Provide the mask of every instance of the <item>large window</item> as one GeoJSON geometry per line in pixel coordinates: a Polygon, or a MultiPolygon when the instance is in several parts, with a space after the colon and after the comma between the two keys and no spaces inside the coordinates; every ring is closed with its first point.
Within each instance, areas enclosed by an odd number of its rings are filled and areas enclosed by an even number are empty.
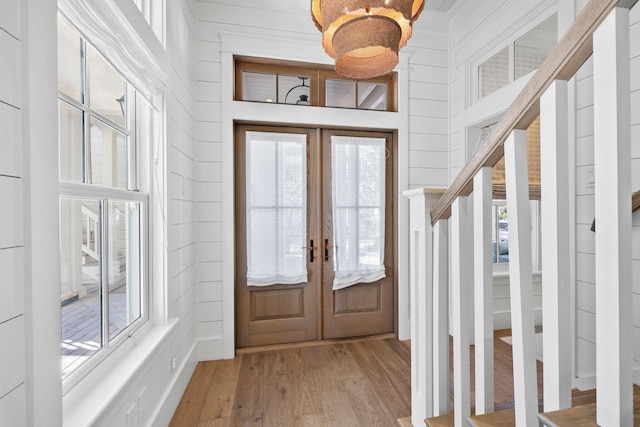
{"type": "Polygon", "coordinates": [[[58,23],[59,129],[59,175],[60,183],[59,206],[60,221],[62,337],[61,341],[62,375],[64,380],[111,351],[147,318],[146,255],[146,238],[148,195],[139,183],[140,143],[136,138],[136,111],[143,102],[128,83],[90,43],[83,39],[75,29],[60,15],[58,23]]]}

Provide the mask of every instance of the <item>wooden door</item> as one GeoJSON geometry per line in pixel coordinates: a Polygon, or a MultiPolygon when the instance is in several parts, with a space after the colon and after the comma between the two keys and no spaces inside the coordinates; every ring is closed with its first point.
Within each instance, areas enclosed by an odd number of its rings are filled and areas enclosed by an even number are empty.
{"type": "MultiPolygon", "coordinates": [[[[236,128],[236,346],[242,347],[386,333],[394,330],[394,308],[395,304],[393,234],[393,187],[392,134],[243,125],[236,128]],[[360,233],[341,248],[335,241],[332,186],[333,182],[354,181],[353,189],[364,188],[370,193],[374,182],[384,182],[384,206],[377,206],[378,211],[384,212],[384,222],[379,229],[384,253],[382,278],[364,278],[368,283],[356,283],[344,289],[333,290],[338,251],[358,247],[353,256],[370,257],[375,238],[371,233],[360,233]],[[261,275],[254,265],[256,239],[264,239],[266,235],[267,248],[275,247],[285,239],[286,249],[279,259],[272,254],[277,250],[262,250],[262,255],[270,259],[267,268],[288,257],[298,261],[303,257],[306,277],[303,281],[300,277],[288,281],[259,283],[261,278],[277,272],[261,275]],[[380,173],[361,176],[350,166],[332,165],[332,160],[341,157],[332,152],[332,141],[343,142],[342,137],[356,144],[382,143],[382,154],[364,159],[370,163],[378,160],[380,173]],[[299,153],[287,155],[284,150],[276,153],[278,144],[288,141],[304,141],[305,168],[304,192],[278,180],[290,175],[300,176],[299,171],[290,164],[286,175],[281,170],[286,166],[282,157],[299,157],[299,153]],[[281,211],[294,208],[300,210],[303,206],[307,211],[303,215],[306,222],[304,237],[286,240],[297,227],[296,220],[281,219],[279,225],[254,227],[256,213],[281,211]],[[277,194],[305,194],[304,198],[285,202],[277,194]],[[283,189],[273,197],[255,197],[268,192],[273,185],[283,189]],[[271,170],[276,177],[267,176],[267,170],[271,170]],[[385,178],[378,180],[380,174],[385,178]]],[[[377,208],[359,204],[341,203],[341,208],[370,226],[371,218],[361,212],[377,208]]],[[[342,230],[354,234],[344,220],[342,230]]],[[[342,278],[342,269],[337,274],[342,278]]]]}
{"type": "MultiPolygon", "coordinates": [[[[383,133],[344,131],[323,131],[323,204],[322,214],[324,255],[322,284],[323,304],[323,338],[340,338],[393,332],[395,320],[394,309],[395,305],[393,235],[393,186],[392,135],[383,133]],[[384,277],[374,280],[370,277],[342,289],[334,290],[334,281],[336,274],[336,257],[340,256],[341,250],[344,258],[348,258],[349,268],[366,268],[371,255],[383,257],[384,277]],[[371,156],[363,153],[363,148],[379,141],[383,145],[382,153],[378,150],[371,156]],[[346,181],[350,181],[350,188],[339,190],[350,194],[340,197],[332,193],[346,181]],[[362,172],[360,166],[370,162],[369,168],[378,169],[380,173],[362,172]],[[384,215],[384,221],[377,227],[375,218],[381,211],[384,215]],[[376,198],[378,193],[384,198],[380,206],[370,200],[376,198]],[[334,218],[334,213],[349,218],[334,218]],[[380,246],[372,250],[376,240],[380,246]],[[342,142],[343,149],[334,148],[342,142]],[[336,242],[336,238],[342,238],[342,243],[336,242]],[[383,247],[383,255],[377,252],[383,247]],[[345,257],[344,251],[351,252],[345,257]],[[338,227],[345,229],[341,233],[338,227]]],[[[352,271],[351,276],[358,277],[358,271],[352,271]]]]}
{"type": "Polygon", "coordinates": [[[319,156],[316,133],[308,129],[238,126],[236,134],[236,346],[242,347],[316,340],[320,338],[320,267],[318,227],[319,205],[316,198],[311,197],[319,186],[318,160],[319,156]],[[298,265],[301,260],[307,277],[302,279],[295,270],[292,278],[290,264],[298,265]],[[263,284],[259,280],[270,275],[281,282],[263,284]],[[301,224],[307,227],[303,237],[295,235],[301,224]]]}

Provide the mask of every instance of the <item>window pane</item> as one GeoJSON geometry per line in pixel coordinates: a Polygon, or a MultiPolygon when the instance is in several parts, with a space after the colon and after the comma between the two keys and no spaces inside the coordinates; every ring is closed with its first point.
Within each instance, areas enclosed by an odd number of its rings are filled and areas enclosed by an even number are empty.
{"type": "Polygon", "coordinates": [[[278,88],[279,92],[278,101],[280,103],[284,103],[302,105],[310,105],[311,99],[311,94],[309,85],[310,77],[306,76],[296,76],[278,75],[278,88]]]}
{"type": "Polygon", "coordinates": [[[386,84],[361,81],[357,81],[358,95],[358,109],[380,110],[385,111],[386,109],[386,100],[387,88],[386,84]]]}
{"type": "Polygon", "coordinates": [[[83,102],[82,95],[82,56],[81,39],[77,32],[70,27],[65,20],[59,14],[58,19],[58,88],[60,92],[79,102],[83,102]]]}
{"type": "Polygon", "coordinates": [[[242,100],[247,101],[272,102],[276,102],[276,75],[272,74],[268,74],[247,72],[243,72],[243,79],[242,83],[243,95],[242,100]]]}
{"type": "Polygon", "coordinates": [[[101,347],[101,320],[100,261],[101,255],[99,202],[95,200],[60,198],[60,233],[61,279],[62,331],[61,351],[62,355],[62,372],[63,376],[75,369],[96,353],[101,347]]]}
{"type": "Polygon", "coordinates": [[[493,215],[492,228],[492,243],[493,263],[504,263],[509,262],[509,249],[508,226],[508,220],[507,205],[497,205],[492,208],[493,215]]]}
{"type": "Polygon", "coordinates": [[[111,201],[108,206],[109,221],[107,246],[109,250],[108,284],[109,300],[109,340],[113,339],[128,326],[140,317],[141,313],[140,242],[141,235],[140,228],[140,204],[133,202],[117,202],[111,201]]]}
{"type": "Polygon", "coordinates": [[[355,92],[356,88],[356,81],[326,79],[326,106],[329,107],[356,108],[356,96],[355,92]]]}
{"type": "Polygon", "coordinates": [[[92,110],[124,127],[125,125],[126,99],[126,84],[124,80],[113,68],[96,50],[89,46],[89,71],[90,87],[89,91],[90,107],[92,110]]]}
{"type": "Polygon", "coordinates": [[[100,121],[92,117],[90,132],[90,149],[88,155],[90,159],[91,175],[91,183],[93,184],[126,189],[127,183],[127,154],[126,137],[125,135],[100,121]]]}
{"type": "Polygon", "coordinates": [[[334,290],[360,283],[371,283],[385,277],[384,256],[385,158],[385,138],[375,138],[331,136],[331,178],[333,233],[335,252],[333,263],[335,274],[333,285],[334,290]]]}
{"type": "Polygon", "coordinates": [[[516,41],[514,49],[515,55],[515,80],[538,68],[557,42],[557,15],[554,15],[516,41]]]}
{"type": "Polygon", "coordinates": [[[509,83],[509,47],[506,47],[483,63],[479,66],[478,71],[479,99],[495,91],[505,86],[509,83]]]}
{"type": "Polygon", "coordinates": [[[83,127],[82,112],[64,101],[59,100],[59,167],[60,179],[64,181],[77,182],[82,182],[82,155],[83,127]]]}
{"type": "Polygon", "coordinates": [[[264,286],[274,284],[291,284],[307,282],[306,255],[307,223],[307,178],[306,151],[307,138],[306,134],[291,134],[246,132],[246,188],[247,280],[248,286],[264,286]]]}

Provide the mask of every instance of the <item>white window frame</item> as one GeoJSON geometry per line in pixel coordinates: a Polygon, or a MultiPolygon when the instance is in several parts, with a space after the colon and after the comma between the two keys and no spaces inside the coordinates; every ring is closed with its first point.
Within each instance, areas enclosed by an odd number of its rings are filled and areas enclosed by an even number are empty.
{"type": "MultiPolygon", "coordinates": [[[[149,169],[142,163],[149,157],[149,148],[145,146],[149,143],[148,125],[138,126],[138,116],[148,118],[146,114],[140,114],[143,108],[149,108],[128,82],[126,87],[127,111],[127,123],[123,127],[89,108],[89,82],[87,76],[86,60],[88,62],[87,45],[91,43],[79,32],[73,24],[67,21],[68,25],[75,30],[82,40],[83,82],[83,91],[85,95],[82,103],[59,93],[59,100],[81,111],[83,118],[83,129],[85,141],[90,130],[90,118],[94,117],[114,129],[126,135],[128,148],[127,171],[127,188],[125,189],[83,183],[59,181],[59,200],[65,198],[91,199],[96,201],[131,202],[139,203],[141,208],[140,217],[140,317],[127,326],[114,339],[110,340],[107,333],[103,340],[102,347],[84,363],[62,378],[63,395],[69,391],[113,353],[128,339],[133,337],[150,320],[150,291],[149,284],[151,240],[149,231],[151,215],[150,211],[148,178],[141,175],[149,169]]],[[[105,317],[101,316],[101,326],[103,331],[108,331],[108,325],[103,325],[105,317]]],[[[108,305],[104,300],[101,305],[101,313],[108,305]]],[[[106,221],[103,221],[102,230],[106,230],[106,221]]],[[[104,290],[106,285],[102,284],[104,294],[109,295],[104,290]]],[[[83,176],[83,181],[88,180],[83,176]]]]}
{"type": "MultiPolygon", "coordinates": [[[[497,89],[489,94],[482,97],[480,95],[480,66],[507,47],[509,48],[508,73],[508,83],[505,87],[516,81],[515,76],[515,43],[521,38],[555,15],[557,15],[557,10],[553,9],[550,13],[545,13],[540,19],[536,20],[534,25],[527,25],[525,32],[521,30],[513,33],[508,39],[499,41],[492,44],[490,50],[472,62],[470,68],[470,83],[469,88],[471,91],[470,96],[471,104],[475,104],[479,101],[500,91],[502,88],[497,89]]],[[[532,73],[533,71],[528,74],[519,78],[524,78],[532,73]]]]}

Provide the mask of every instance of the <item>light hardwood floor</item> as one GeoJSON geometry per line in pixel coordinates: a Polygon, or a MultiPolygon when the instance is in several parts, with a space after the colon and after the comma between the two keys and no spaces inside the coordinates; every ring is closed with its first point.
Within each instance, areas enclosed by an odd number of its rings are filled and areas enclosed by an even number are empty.
{"type": "Polygon", "coordinates": [[[232,360],[205,362],[199,363],[170,425],[175,426],[221,427],[234,426],[398,426],[398,419],[410,416],[410,349],[408,343],[388,338],[340,342],[239,354],[232,360]]]}
{"type": "MultiPolygon", "coordinates": [[[[276,349],[241,353],[232,360],[199,363],[171,422],[172,427],[280,426],[285,427],[312,426],[382,426],[397,427],[410,416],[410,343],[386,337],[379,339],[351,340],[280,347],[276,349]]],[[[511,346],[497,338],[511,333],[507,330],[496,331],[494,343],[495,367],[495,410],[513,409],[513,370],[511,346]]],[[[573,406],[595,402],[595,390],[581,392],[573,390],[573,406]]],[[[542,363],[537,361],[539,398],[542,398],[542,363]]],[[[452,366],[450,362],[450,407],[453,407],[452,366]]],[[[471,351],[471,381],[473,402],[473,345],[471,351]]]]}

